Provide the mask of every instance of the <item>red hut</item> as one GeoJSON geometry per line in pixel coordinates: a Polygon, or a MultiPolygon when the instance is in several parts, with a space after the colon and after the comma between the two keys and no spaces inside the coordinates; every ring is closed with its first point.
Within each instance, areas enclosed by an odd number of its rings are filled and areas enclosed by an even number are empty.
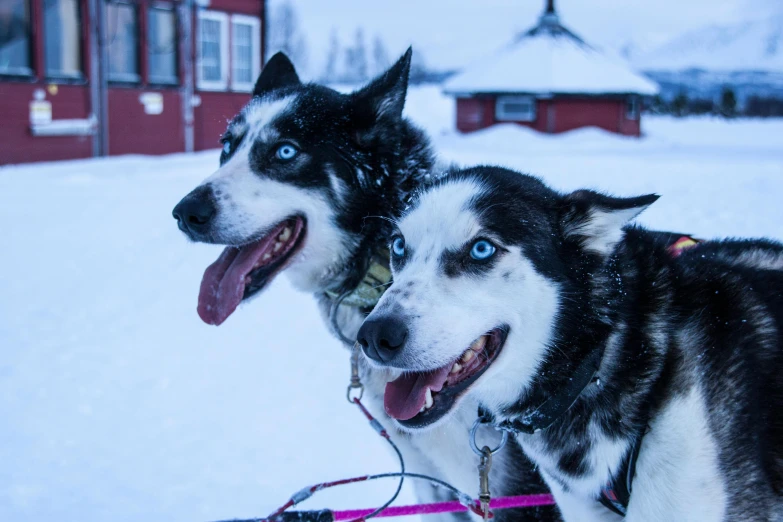
{"type": "Polygon", "coordinates": [[[0,164],[134,153],[159,154],[215,148],[228,120],[247,102],[262,64],[263,48],[264,0],[0,0],[0,113],[4,118],[0,130],[0,164]]]}
{"type": "Polygon", "coordinates": [[[462,132],[470,132],[501,123],[514,123],[548,133],[558,133],[588,126],[594,126],[616,133],[633,136],[640,136],[640,96],[657,94],[659,88],[655,83],[629,69],[627,65],[604,55],[561,24],[553,0],[549,0],[536,26],[520,35],[513,43],[493,56],[466,68],[446,83],[445,92],[457,98],[457,129],[462,132]]]}

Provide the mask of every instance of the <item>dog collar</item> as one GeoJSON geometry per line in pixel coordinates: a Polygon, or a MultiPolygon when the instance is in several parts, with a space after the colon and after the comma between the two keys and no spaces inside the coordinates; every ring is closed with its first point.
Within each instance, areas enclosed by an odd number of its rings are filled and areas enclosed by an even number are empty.
{"type": "Polygon", "coordinates": [[[392,280],[392,275],[389,266],[389,253],[388,249],[384,248],[374,254],[371,259],[368,268],[359,284],[352,290],[347,293],[342,293],[331,290],[326,291],[327,296],[334,300],[340,299],[340,304],[358,308],[371,309],[376,305],[389,285],[392,280]]]}
{"type": "Polygon", "coordinates": [[[602,355],[602,350],[596,349],[580,363],[572,377],[559,393],[554,394],[537,406],[529,409],[517,417],[502,422],[499,427],[513,432],[531,434],[549,427],[571,407],[586,388],[594,381],[599,385],[601,381],[596,378],[602,355]]]}

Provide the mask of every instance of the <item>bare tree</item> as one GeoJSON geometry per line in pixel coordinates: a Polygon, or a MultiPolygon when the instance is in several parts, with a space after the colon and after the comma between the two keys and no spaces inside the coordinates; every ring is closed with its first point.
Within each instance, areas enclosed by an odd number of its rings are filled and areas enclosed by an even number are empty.
{"type": "Polygon", "coordinates": [[[338,63],[340,56],[340,44],[336,28],[332,28],[324,71],[322,77],[322,81],[327,83],[332,82],[339,81],[338,70],[338,63]]]}
{"type": "Polygon", "coordinates": [[[345,68],[344,81],[355,83],[362,82],[368,79],[368,71],[367,52],[365,43],[363,30],[359,27],[356,32],[354,45],[345,50],[345,68]]]}
{"type": "Polygon", "coordinates": [[[280,51],[284,52],[294,63],[299,68],[305,68],[308,55],[306,38],[301,33],[298,13],[291,0],[283,0],[274,10],[270,17],[268,47],[268,55],[270,56],[280,51]]]}
{"type": "Polygon", "coordinates": [[[376,75],[380,74],[388,68],[390,64],[389,56],[384,43],[380,36],[376,35],[374,40],[372,53],[373,59],[373,74],[376,75]]]}

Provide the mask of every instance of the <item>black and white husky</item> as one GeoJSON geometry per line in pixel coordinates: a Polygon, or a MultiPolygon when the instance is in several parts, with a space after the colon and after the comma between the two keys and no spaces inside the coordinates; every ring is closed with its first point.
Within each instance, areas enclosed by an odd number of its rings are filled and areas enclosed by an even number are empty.
{"type": "Polygon", "coordinates": [[[538,179],[500,168],[480,167],[451,173],[421,193],[398,223],[391,245],[394,282],[359,331],[359,341],[374,367],[405,372],[385,389],[386,409],[407,431],[425,433],[451,423],[465,402],[479,403],[500,429],[511,430],[550,486],[566,522],[617,521],[624,514],[628,521],[783,521],[783,245],[765,240],[707,242],[676,252],[657,234],[627,224],[658,197],[654,195],[623,199],[583,190],[564,195],[547,187],[538,179]]]}
{"type": "MultiPolygon", "coordinates": [[[[260,292],[274,277],[284,270],[297,288],[314,294],[327,317],[336,297],[357,292],[380,259],[388,273],[387,243],[392,229],[391,221],[401,213],[411,193],[427,182],[435,160],[425,135],[402,117],[411,57],[410,49],[395,65],[364,88],[351,94],[341,94],[322,85],[301,83],[291,62],[281,53],[272,58],[262,71],[248,105],[231,121],[222,139],[223,149],[218,170],[182,200],[173,211],[181,230],[196,241],[228,245],[215,263],[205,270],[198,302],[198,314],[206,323],[220,325],[235,311],[240,302],[260,292]]],[[[477,459],[468,447],[468,435],[478,407],[466,399],[439,431],[399,438],[412,468],[452,482],[465,492],[477,491],[477,459]]],[[[521,449],[516,445],[493,465],[493,483],[498,494],[545,493],[546,488],[529,462],[523,464],[521,449]]],[[[364,318],[378,299],[366,293],[344,301],[335,318],[341,334],[353,339],[364,318]]],[[[391,377],[389,372],[362,368],[366,392],[381,413],[384,388],[391,377]]],[[[503,513],[515,520],[555,520],[556,514],[553,508],[503,513]]],[[[422,499],[439,499],[440,492],[417,486],[422,499]]]]}

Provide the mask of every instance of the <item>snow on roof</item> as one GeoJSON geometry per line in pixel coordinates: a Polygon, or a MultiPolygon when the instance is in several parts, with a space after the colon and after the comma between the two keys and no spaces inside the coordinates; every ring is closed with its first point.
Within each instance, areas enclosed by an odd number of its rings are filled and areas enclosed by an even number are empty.
{"type": "Polygon", "coordinates": [[[660,92],[657,84],[632,70],[626,63],[603,54],[587,44],[573,33],[561,25],[556,14],[545,12],[538,25],[495,55],[468,67],[445,83],[445,92],[451,94],[500,93],[593,94],[610,94],[633,93],[651,95],[660,92]]]}

